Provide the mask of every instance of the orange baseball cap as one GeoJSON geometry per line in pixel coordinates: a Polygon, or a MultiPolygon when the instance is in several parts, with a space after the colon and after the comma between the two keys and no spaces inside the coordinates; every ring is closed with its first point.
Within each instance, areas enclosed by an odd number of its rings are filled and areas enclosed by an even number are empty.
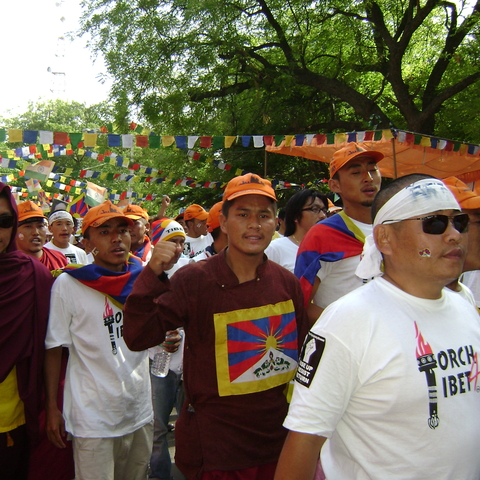
{"type": "Polygon", "coordinates": [[[229,181],[225,189],[223,196],[223,200],[229,201],[244,195],[254,194],[266,196],[277,202],[277,199],[273,188],[270,181],[262,178],[255,174],[250,173],[245,175],[236,177],[229,181]]]}
{"type": "Polygon", "coordinates": [[[213,205],[210,209],[208,213],[208,217],[206,225],[207,225],[207,230],[211,233],[214,229],[219,227],[220,226],[219,217],[222,209],[223,201],[222,201],[213,205]]]}
{"type": "Polygon", "coordinates": [[[148,222],[149,221],[149,217],[148,212],[139,206],[133,204],[129,204],[124,208],[123,213],[129,218],[136,220],[143,218],[148,222]]]}
{"type": "Polygon", "coordinates": [[[184,213],[184,219],[185,221],[193,219],[204,220],[208,219],[208,213],[204,208],[197,204],[193,204],[186,208],[186,209],[184,213]]]}
{"type": "Polygon", "coordinates": [[[331,200],[327,198],[328,204],[328,212],[331,213],[337,212],[342,210],[342,207],[335,205],[331,200]]]}
{"type": "Polygon", "coordinates": [[[25,201],[17,205],[18,213],[18,223],[23,222],[27,220],[37,218],[46,219],[44,213],[40,207],[31,201],[25,201]]]}
{"type": "Polygon", "coordinates": [[[355,158],[362,156],[369,157],[378,162],[384,158],[384,154],[378,151],[368,150],[364,148],[355,142],[352,142],[343,148],[339,150],[334,153],[333,158],[329,165],[330,177],[331,178],[342,168],[349,162],[355,158]]]}
{"type": "Polygon", "coordinates": [[[88,212],[85,216],[82,223],[82,233],[84,234],[89,227],[97,228],[107,221],[113,218],[121,217],[126,219],[129,225],[133,225],[133,220],[125,215],[121,209],[111,203],[112,202],[108,200],[103,203],[95,207],[90,208],[88,212]]]}
{"type": "Polygon", "coordinates": [[[480,209],[480,196],[476,194],[462,181],[455,177],[449,177],[442,180],[449,190],[453,193],[461,208],[469,210],[480,209]]]}

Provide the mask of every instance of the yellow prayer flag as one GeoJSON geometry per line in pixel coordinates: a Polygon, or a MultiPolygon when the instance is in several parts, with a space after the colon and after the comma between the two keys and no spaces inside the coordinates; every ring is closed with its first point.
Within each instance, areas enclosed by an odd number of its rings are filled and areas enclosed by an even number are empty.
{"type": "Polygon", "coordinates": [[[429,137],[422,137],[420,143],[421,146],[427,147],[431,147],[431,141],[429,137]]]}
{"type": "Polygon", "coordinates": [[[83,155],[85,154],[85,150],[83,149],[78,149],[78,155],[83,155]]]}
{"type": "Polygon", "coordinates": [[[70,176],[72,174],[73,170],[74,169],[69,167],[65,169],[65,174],[66,176],[70,176]]]}
{"type": "Polygon", "coordinates": [[[232,145],[235,141],[237,137],[235,136],[225,136],[225,148],[231,148],[232,145]]]}
{"type": "Polygon", "coordinates": [[[393,138],[393,134],[391,130],[390,129],[386,129],[382,131],[383,138],[387,140],[388,140],[393,138]]]}
{"type": "Polygon", "coordinates": [[[347,137],[346,133],[338,133],[336,134],[335,135],[335,143],[339,144],[340,143],[345,143],[347,139],[347,137]]]}
{"type": "Polygon", "coordinates": [[[164,147],[168,147],[172,145],[175,141],[175,137],[173,136],[162,136],[162,146],[164,147]]]}
{"type": "Polygon", "coordinates": [[[47,179],[46,184],[48,187],[52,187],[54,182],[52,180],[48,180],[47,179]]]}
{"type": "Polygon", "coordinates": [[[106,179],[107,176],[109,174],[105,172],[102,172],[99,177],[102,180],[106,179]]]}
{"type": "Polygon", "coordinates": [[[293,140],[295,137],[294,135],[286,135],[285,138],[285,146],[287,147],[291,146],[291,144],[293,140]]]}
{"type": "Polygon", "coordinates": [[[8,143],[21,142],[23,142],[23,130],[19,129],[8,129],[8,143]]]}
{"type": "Polygon", "coordinates": [[[94,133],[85,133],[83,134],[84,146],[87,147],[94,147],[98,144],[97,143],[98,134],[94,133]]]}

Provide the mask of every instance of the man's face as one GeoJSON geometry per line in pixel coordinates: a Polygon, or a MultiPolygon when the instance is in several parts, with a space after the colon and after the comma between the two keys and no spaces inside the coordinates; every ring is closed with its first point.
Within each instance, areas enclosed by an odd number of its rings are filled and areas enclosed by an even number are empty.
{"type": "Polygon", "coordinates": [[[149,223],[145,219],[141,218],[140,219],[134,220],[134,224],[130,229],[131,243],[131,247],[133,251],[138,249],[143,245],[146,232],[148,231],[149,223]]]}
{"type": "Polygon", "coordinates": [[[207,219],[203,220],[200,220],[196,218],[189,222],[189,235],[193,238],[197,238],[203,235],[207,235],[207,224],[206,226],[207,219]]]}
{"type": "Polygon", "coordinates": [[[262,256],[265,249],[269,244],[275,231],[276,221],[276,211],[273,202],[264,195],[245,195],[234,199],[229,211],[227,218],[220,214],[220,223],[222,231],[228,236],[228,245],[230,253],[252,256],[262,256]]]}
{"type": "MultiPolygon", "coordinates": [[[[8,228],[0,228],[0,253],[5,252],[10,242],[11,237],[13,228],[13,226],[8,228]]],[[[6,198],[0,198],[0,218],[12,217],[13,213],[9,203],[6,198]]]]}
{"type": "Polygon", "coordinates": [[[131,243],[128,220],[121,217],[115,217],[105,222],[97,228],[91,227],[87,230],[89,238],[84,238],[84,243],[87,251],[92,252],[94,256],[94,263],[98,265],[113,271],[122,271],[130,250],[131,243]]]}
{"type": "Polygon", "coordinates": [[[165,267],[166,271],[171,269],[178,261],[181,256],[184,249],[185,238],[184,237],[180,235],[176,235],[168,240],[166,240],[173,243],[177,245],[177,250],[174,257],[169,265],[165,267]]]}
{"type": "Polygon", "coordinates": [[[42,246],[46,243],[47,225],[46,219],[38,218],[35,221],[23,224],[17,228],[17,237],[16,241],[18,248],[27,254],[36,254],[42,251],[42,246]]]}
{"type": "Polygon", "coordinates": [[[53,241],[55,245],[61,248],[67,248],[69,245],[70,236],[71,236],[73,232],[74,226],[72,221],[68,219],[59,219],[51,224],[49,227],[50,232],[51,232],[53,237],[53,241]]]}
{"type": "Polygon", "coordinates": [[[381,182],[381,176],[375,161],[369,157],[360,156],[354,159],[349,162],[337,172],[338,179],[331,179],[329,182],[330,189],[334,192],[340,195],[344,204],[348,204],[361,205],[367,207],[371,207],[374,199],[380,188],[381,182]]]}
{"type": "Polygon", "coordinates": [[[464,271],[480,270],[480,208],[475,210],[463,210],[463,212],[468,214],[470,220],[468,234],[468,249],[464,266],[464,271]]]}
{"type": "MultiPolygon", "coordinates": [[[[407,220],[389,226],[392,236],[392,251],[386,274],[392,271],[397,275],[399,275],[412,286],[418,286],[419,291],[424,287],[430,285],[438,285],[442,287],[457,279],[461,274],[466,253],[467,239],[467,233],[460,234],[449,221],[446,231],[442,234],[428,234],[423,231],[421,220],[407,220]]],[[[455,210],[441,210],[418,217],[424,217],[435,214],[446,215],[450,216],[462,213],[455,210]]]]}

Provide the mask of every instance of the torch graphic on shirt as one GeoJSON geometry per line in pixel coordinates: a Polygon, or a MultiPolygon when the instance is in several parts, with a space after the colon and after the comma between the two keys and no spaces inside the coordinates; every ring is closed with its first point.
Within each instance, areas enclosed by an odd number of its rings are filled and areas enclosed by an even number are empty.
{"type": "Polygon", "coordinates": [[[431,348],[429,344],[425,342],[421,333],[418,328],[417,324],[415,323],[416,336],[417,340],[417,348],[416,353],[419,372],[425,372],[429,395],[429,404],[430,416],[428,420],[428,424],[431,429],[435,429],[439,424],[437,397],[436,379],[434,369],[437,368],[437,364],[431,348]]]}
{"type": "Polygon", "coordinates": [[[108,327],[109,334],[112,347],[112,351],[113,355],[117,355],[117,350],[115,338],[114,333],[114,322],[115,322],[113,309],[111,307],[108,302],[108,300],[105,296],[105,301],[104,322],[104,326],[108,327]]]}

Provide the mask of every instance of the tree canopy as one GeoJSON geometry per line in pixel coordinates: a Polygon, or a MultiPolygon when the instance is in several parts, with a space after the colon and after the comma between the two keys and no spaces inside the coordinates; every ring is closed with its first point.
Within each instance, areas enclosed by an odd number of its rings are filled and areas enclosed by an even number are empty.
{"type": "Polygon", "coordinates": [[[104,53],[109,73],[116,79],[112,92],[119,112],[133,111],[164,131],[209,134],[273,134],[364,130],[373,125],[387,129],[390,125],[417,132],[479,142],[479,135],[471,126],[478,121],[480,65],[478,33],[480,0],[475,3],[428,0],[326,1],[286,0],[83,0],[82,31],[91,33],[93,49],[104,53]]]}

